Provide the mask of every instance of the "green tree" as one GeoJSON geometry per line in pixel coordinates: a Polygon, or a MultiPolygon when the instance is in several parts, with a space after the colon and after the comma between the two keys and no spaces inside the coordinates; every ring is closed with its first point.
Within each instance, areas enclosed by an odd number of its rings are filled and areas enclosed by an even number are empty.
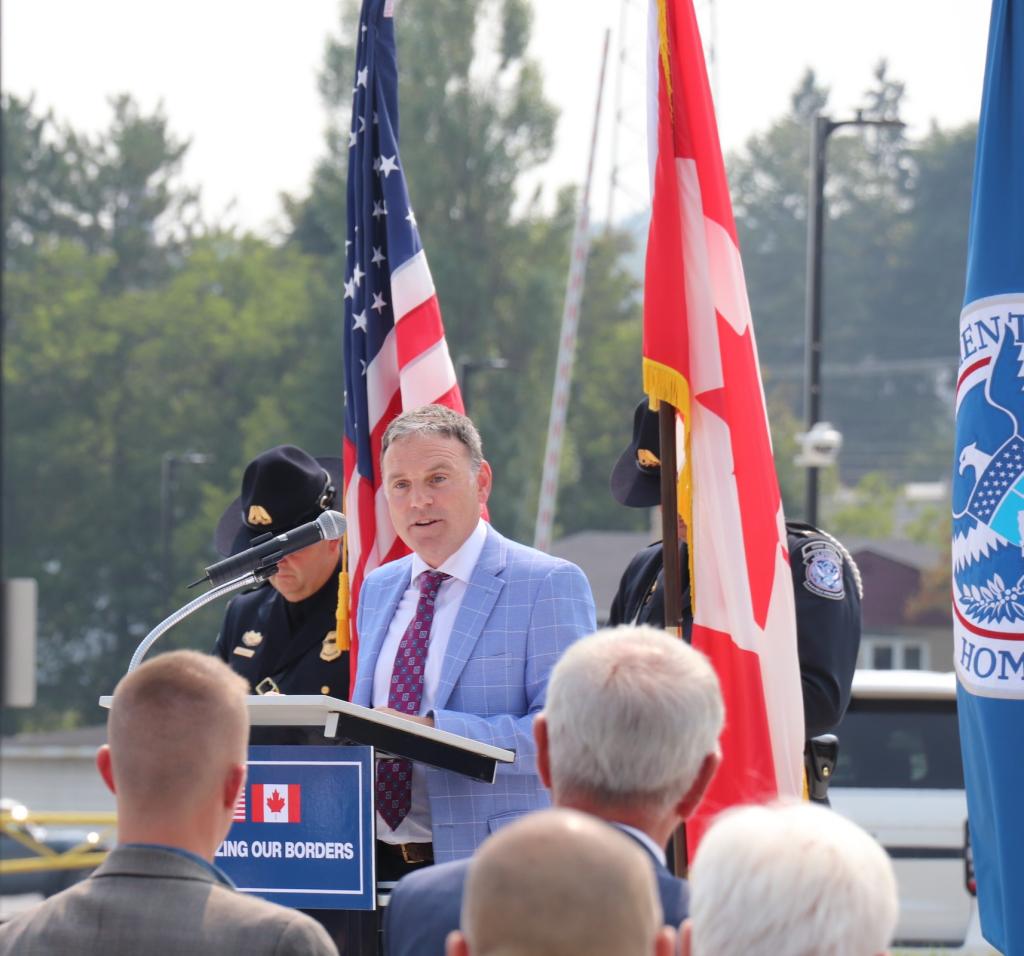
{"type": "MultiPolygon", "coordinates": [[[[93,719],[96,695],[112,686],[137,642],[164,614],[187,599],[182,583],[196,577],[212,557],[209,542],[218,513],[236,492],[240,467],[256,452],[284,440],[335,451],[340,445],[340,387],[326,387],[324,349],[308,347],[316,334],[311,302],[322,292],[316,271],[298,250],[277,250],[258,240],[211,237],[198,243],[182,267],[162,286],[111,294],[107,278],[117,264],[113,255],[92,256],[78,243],[60,242],[37,255],[33,270],[9,276],[4,288],[9,321],[4,368],[8,427],[4,460],[4,522],[7,571],[40,580],[40,674],[43,706],[55,711],[71,709],[93,719]],[[171,542],[175,561],[170,582],[163,579],[160,549],[160,475],[163,456],[196,450],[213,457],[203,468],[182,470],[176,501],[180,519],[171,542]]],[[[180,627],[174,639],[210,647],[220,610],[180,627]]]]}
{"type": "MultiPolygon", "coordinates": [[[[839,130],[829,139],[826,190],[827,212],[824,236],[823,354],[825,360],[823,414],[844,432],[841,472],[849,481],[880,468],[894,481],[935,477],[946,471],[951,437],[947,413],[955,361],[948,331],[960,309],[973,131],[933,132],[921,143],[909,143],[900,130],[852,128],[839,130]]],[[[730,161],[737,222],[765,377],[785,389],[794,411],[799,413],[804,351],[804,300],[809,120],[816,111],[828,112],[828,95],[808,73],[794,95],[792,111],[749,140],[743,152],[730,161]]],[[[865,119],[898,119],[905,90],[881,63],[865,95],[865,119]]]]}
{"type": "Polygon", "coordinates": [[[161,108],[145,116],[131,97],[123,94],[111,100],[113,115],[109,128],[95,136],[82,135],[55,120],[51,114],[36,115],[32,102],[5,95],[3,102],[4,178],[4,240],[9,269],[28,268],[33,252],[51,241],[66,240],[82,243],[91,255],[110,255],[114,258],[104,280],[109,291],[150,286],[166,278],[181,262],[191,240],[202,230],[197,191],[180,184],[180,167],[189,143],[176,139],[161,108]]]}
{"type": "Polygon", "coordinates": [[[892,537],[895,529],[895,508],[899,493],[890,483],[884,475],[878,472],[872,472],[864,475],[853,490],[851,501],[831,508],[828,512],[825,527],[839,538],[855,536],[883,539],[892,537]]]}

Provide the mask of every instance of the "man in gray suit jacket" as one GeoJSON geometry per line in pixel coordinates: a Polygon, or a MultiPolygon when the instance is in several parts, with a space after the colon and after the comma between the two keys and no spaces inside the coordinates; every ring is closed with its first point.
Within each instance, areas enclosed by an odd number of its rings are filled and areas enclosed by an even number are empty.
{"type": "MultiPolygon", "coordinates": [[[[688,885],[667,870],[664,849],[675,828],[695,811],[720,762],[718,740],[725,716],[717,677],[704,655],[665,632],[644,625],[603,630],[572,645],[552,670],[545,708],[534,720],[538,774],[550,789],[555,806],[577,810],[605,820],[636,841],[647,854],[656,877],[665,925],[677,927],[688,911],[688,885]]],[[[464,885],[470,861],[464,860],[423,868],[403,878],[393,890],[384,917],[385,956],[443,956],[446,934],[459,926],[464,885]]]]}
{"type": "Polygon", "coordinates": [[[322,927],[305,914],[237,893],[228,878],[213,864],[214,854],[231,826],[234,807],[244,780],[249,723],[245,703],[247,684],[218,659],[189,651],[176,651],[154,658],[123,679],[116,688],[108,723],[108,743],[97,752],[97,769],[117,799],[118,844],[92,876],[0,926],[0,954],[83,956],[199,956],[228,953],[333,956],[338,952],[322,927]]]}

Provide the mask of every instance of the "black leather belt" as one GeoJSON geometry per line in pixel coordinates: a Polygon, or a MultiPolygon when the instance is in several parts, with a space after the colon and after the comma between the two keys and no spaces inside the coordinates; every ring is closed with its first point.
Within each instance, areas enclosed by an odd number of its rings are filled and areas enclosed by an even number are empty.
{"type": "Polygon", "coordinates": [[[402,861],[407,864],[433,864],[434,858],[432,843],[424,842],[397,844],[386,843],[378,840],[377,845],[378,854],[402,861]]]}

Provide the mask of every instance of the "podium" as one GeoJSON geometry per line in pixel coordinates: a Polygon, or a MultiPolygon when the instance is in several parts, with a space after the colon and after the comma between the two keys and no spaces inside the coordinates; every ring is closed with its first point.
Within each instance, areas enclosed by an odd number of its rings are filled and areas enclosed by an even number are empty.
{"type": "Polygon", "coordinates": [[[355,744],[374,747],[378,754],[401,757],[487,783],[494,783],[498,764],[511,764],[515,758],[514,752],[335,698],[322,695],[268,695],[247,697],[251,725],[256,726],[323,726],[325,738],[345,740],[355,744]]]}

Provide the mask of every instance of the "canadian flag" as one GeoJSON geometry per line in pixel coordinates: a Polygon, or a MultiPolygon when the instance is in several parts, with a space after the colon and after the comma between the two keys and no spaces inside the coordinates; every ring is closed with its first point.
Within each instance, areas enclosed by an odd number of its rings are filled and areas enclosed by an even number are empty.
{"type": "Polygon", "coordinates": [[[655,408],[663,400],[676,407],[684,427],[680,447],[679,510],[689,533],[693,613],[692,645],[709,656],[721,682],[727,718],[721,741],[723,762],[687,830],[688,849],[692,852],[713,815],[731,806],[802,794],[803,711],[797,655],[794,598],[781,499],[773,459],[749,305],[732,208],[693,0],[651,0],[650,140],[653,148],[653,197],[644,289],[643,385],[655,408]]]}
{"type": "Polygon", "coordinates": [[[268,784],[251,785],[251,800],[252,822],[273,823],[296,823],[301,821],[301,799],[300,784],[268,784]]]}

